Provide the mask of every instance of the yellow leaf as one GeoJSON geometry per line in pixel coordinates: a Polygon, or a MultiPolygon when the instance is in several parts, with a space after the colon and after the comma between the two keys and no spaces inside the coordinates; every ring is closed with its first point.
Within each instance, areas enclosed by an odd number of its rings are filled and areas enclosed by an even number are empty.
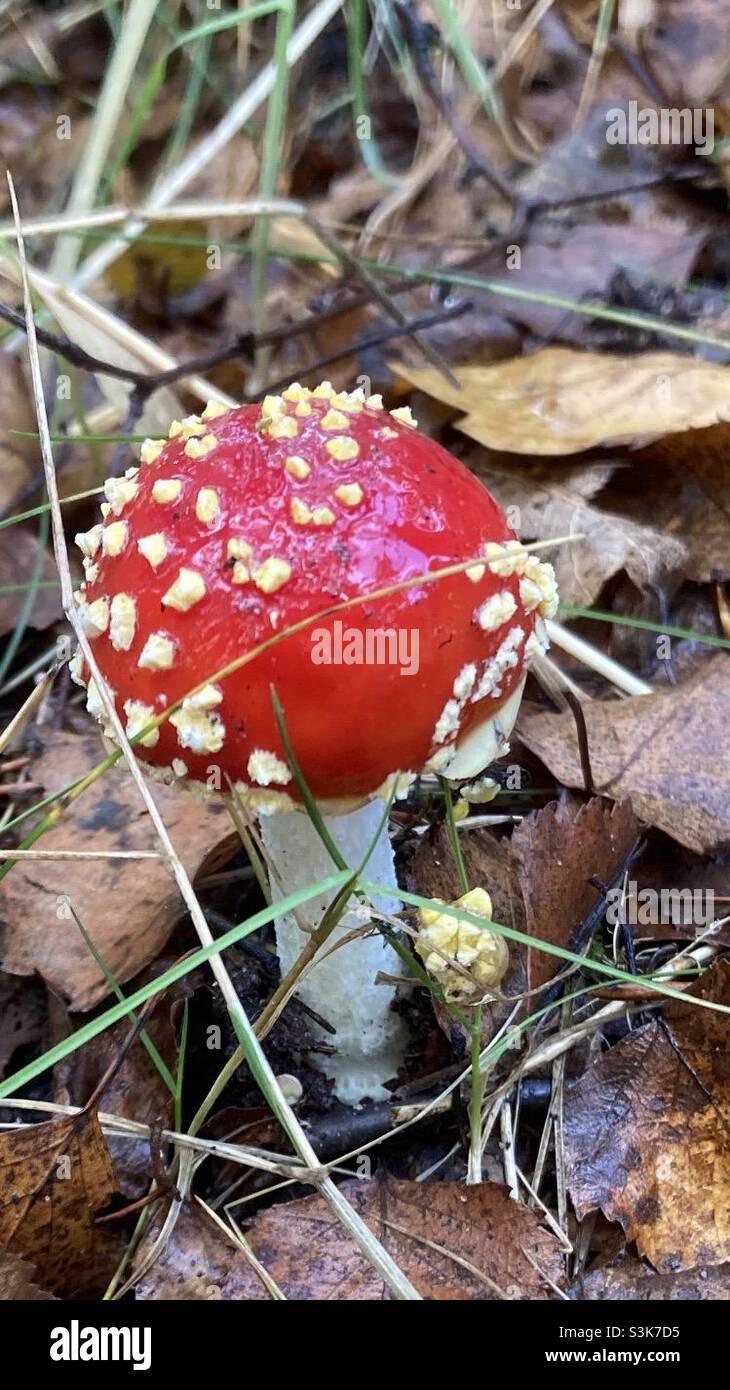
{"type": "Polygon", "coordinates": [[[457,390],[434,368],[395,364],[393,369],[417,388],[462,412],[455,427],[491,449],[533,455],[565,455],[608,444],[648,442],[652,438],[713,425],[730,418],[730,368],[690,357],[661,352],[632,356],[582,353],[571,349],[549,347],[532,355],[488,365],[462,365],[454,369],[463,389],[457,390]]]}

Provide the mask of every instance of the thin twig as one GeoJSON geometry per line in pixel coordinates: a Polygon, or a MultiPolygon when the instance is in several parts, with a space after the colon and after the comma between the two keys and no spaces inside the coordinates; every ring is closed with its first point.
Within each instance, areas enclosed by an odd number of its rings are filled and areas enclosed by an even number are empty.
{"type": "Polygon", "coordinates": [[[32,850],[13,849],[8,851],[0,851],[0,860],[13,859],[82,860],[160,860],[164,857],[157,851],[112,851],[32,850]]]}

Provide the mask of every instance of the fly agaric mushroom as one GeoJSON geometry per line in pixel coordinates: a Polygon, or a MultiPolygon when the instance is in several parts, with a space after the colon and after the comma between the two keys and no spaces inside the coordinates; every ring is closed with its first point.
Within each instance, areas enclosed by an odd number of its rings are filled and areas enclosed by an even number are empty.
{"type": "MultiPolygon", "coordinates": [[[[81,621],[130,738],[178,701],[181,706],[134,745],[140,761],[169,779],[226,791],[229,778],[243,802],[260,816],[264,841],[275,871],[273,893],[282,895],[331,871],[331,863],[301,804],[271,704],[272,684],[283,707],[289,738],[306,780],[348,862],[358,864],[376,831],[392,779],[433,770],[454,779],[472,779],[503,751],[517,712],[530,655],[546,646],[544,618],[553,615],[557,600],[553,570],[520,545],[495,500],[461,463],[416,429],[408,409],[385,412],[380,397],[338,393],[326,382],[312,391],[297,384],[260,404],[228,409],[216,404],[171,426],[169,440],[145,440],[140,466],[106,482],[101,523],[77,539],[84,554],[85,582],[77,595],[81,621]],[[218,681],[215,673],[297,622],[338,605],[340,609],[280,641],[218,681]],[[425,584],[410,580],[469,559],[475,561],[460,572],[425,584]],[[395,591],[362,603],[362,597],[391,586],[395,591]]],[[[393,986],[374,984],[377,971],[398,970],[397,958],[376,933],[331,949],[361,918],[347,913],[300,987],[301,997],[336,1027],[337,1057],[323,1067],[336,1077],[340,1097],[378,1096],[398,1065],[398,1022],[391,1008],[393,986]]],[[[381,911],[398,910],[397,884],[389,838],[382,832],[368,874],[393,892],[374,906],[381,911]]],[[[282,971],[291,967],[306,939],[292,919],[276,923],[282,971]]],[[[88,689],[88,710],[101,718],[100,697],[79,655],[73,673],[88,689]]],[[[302,910],[310,925],[320,920],[322,901],[302,910]]]]}

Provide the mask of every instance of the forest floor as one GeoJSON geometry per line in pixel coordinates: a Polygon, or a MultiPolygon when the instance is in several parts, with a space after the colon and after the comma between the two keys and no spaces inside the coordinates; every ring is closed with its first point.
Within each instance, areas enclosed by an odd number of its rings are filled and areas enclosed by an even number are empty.
{"type": "Polygon", "coordinates": [[[730,1299],[730,1022],[730,300],[730,3],[726,0],[537,0],[514,7],[497,0],[275,0],[246,9],[175,0],[39,4],[0,5],[0,637],[0,1299],[597,1300],[730,1299]],[[74,587],[84,576],[73,536],[95,524],[104,478],[125,473],[144,441],[213,397],[232,404],[326,376],[337,391],[379,393],[475,472],[521,536],[554,565],[560,597],[549,656],[529,678],[510,749],[476,793],[426,776],[391,806],[390,827],[404,903],[392,931],[405,951],[418,925],[417,901],[451,903],[469,886],[489,892],[494,922],[509,933],[510,968],[497,993],[453,1010],[428,978],[404,976],[397,1001],[410,1043],[389,1099],[341,1104],[321,1068],[328,1047],[299,998],[264,1016],[280,977],[254,832],[220,800],[146,782],[177,854],[166,863],[146,802],[123,759],[107,753],[67,665],[73,649],[57,562],[65,532],[74,587]],[[22,224],[52,452],[51,475],[32,380],[13,188],[22,224]],[[198,955],[208,933],[233,939],[215,959],[198,955]]]}

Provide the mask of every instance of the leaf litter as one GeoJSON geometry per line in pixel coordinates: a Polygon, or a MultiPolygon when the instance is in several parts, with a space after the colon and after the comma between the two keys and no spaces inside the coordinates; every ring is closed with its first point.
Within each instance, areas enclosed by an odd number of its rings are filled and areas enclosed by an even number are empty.
{"type": "MultiPolygon", "coordinates": [[[[461,387],[428,364],[406,334],[376,348],[361,343],[388,322],[356,273],[341,274],[321,236],[293,218],[271,218],[266,318],[281,331],[270,350],[269,377],[362,385],[404,405],[487,484],[527,542],[571,538],[551,550],[569,634],[594,645],[587,664],[554,645],[552,674],[530,679],[512,749],[484,794],[453,787],[457,819],[450,827],[441,788],[428,777],[393,807],[391,822],[403,886],[448,904],[469,884],[490,893],[494,921],[520,933],[498,996],[458,1015],[420,983],[399,990],[412,1045],[390,1100],[352,1112],[338,1105],[313,1063],[329,1043],[295,999],[263,1044],[304,1125],[346,1175],[340,1191],[426,1300],[728,1298],[727,1018],[691,1002],[729,1003],[725,918],[730,897],[730,777],[726,755],[727,655],[699,639],[728,637],[728,267],[724,241],[726,163],[681,147],[607,144],[606,113],[662,90],[673,107],[693,100],[725,120],[727,5],[666,0],[659,23],[650,5],[634,34],[620,6],[610,50],[590,73],[597,5],[549,6],[534,29],[519,12],[495,26],[480,6],[462,18],[464,40],[499,98],[488,112],[450,51],[441,6],[419,5],[395,34],[403,68],[374,29],[361,75],[376,138],[365,145],[353,130],[345,30],[335,18],[293,69],[275,191],[303,200],[413,320],[444,304],[465,310],[426,332],[461,387]],[[474,1182],[472,1053],[478,1043],[484,1063],[481,1182],[474,1182]],[[685,950],[684,1003],[648,994],[640,977],[667,970],[685,950]],[[577,950],[584,963],[566,979],[540,943],[577,950]],[[621,669],[647,682],[652,694],[626,696],[621,669]],[[607,917],[609,887],[622,891],[623,924],[607,917]],[[683,892],[714,908],[698,924],[683,892]],[[617,623],[586,622],[574,610],[606,611],[617,623]],[[615,983],[590,968],[597,960],[623,973],[615,983]]],[[[38,1105],[83,1107],[103,1082],[99,1113],[44,1118],[8,1107],[0,1140],[0,1298],[99,1298],[129,1249],[138,1299],[383,1300],[384,1279],[306,1184],[269,1196],[292,1156],[251,1073],[231,1063],[236,1041],[220,991],[201,970],[159,1001],[132,1045],[127,1018],[48,1071],[42,1053],[115,996],[155,977],[196,944],[172,880],[160,860],[110,857],[149,852],[156,844],[129,778],[116,767],[65,806],[36,848],[106,854],[100,859],[18,859],[0,887],[0,1079],[38,1062],[24,1096],[38,1105]],[[176,1207],[179,1150],[162,1135],[179,1125],[202,1160],[176,1207]],[[163,1194],[138,1247],[135,1209],[99,1224],[109,1206],[145,1201],[154,1180],[163,1194]],[[142,1127],[122,1135],[111,1116],[142,1127]]],[[[256,105],[234,132],[223,77],[254,82],[271,56],[273,29],[264,17],[241,66],[241,36],[233,27],[209,37],[215,63],[170,63],[156,102],[117,162],[129,126],[116,129],[96,205],[139,206],[221,118],[230,124],[214,158],[191,163],[179,213],[158,208],[145,233],[97,279],[85,270],[119,222],[79,243],[82,300],[52,282],[56,231],[29,238],[37,289],[59,332],[123,373],[85,372],[57,350],[56,461],[66,492],[89,490],[130,463],[121,436],[166,431],[171,414],[199,408],[181,379],[141,393],[122,374],[171,356],[227,393],[257,397],[264,387],[249,339],[254,301],[248,242],[255,220],[237,204],[259,188],[268,155],[256,105]]],[[[57,213],[96,120],[93,95],[109,64],[108,42],[82,9],[20,18],[0,35],[4,153],[16,179],[24,219],[57,213]],[[56,104],[73,113],[69,140],[58,141],[56,104]]],[[[0,763],[5,852],[37,822],[28,796],[52,795],[87,774],[104,753],[65,674],[36,705],[0,763]]],[[[31,518],[1,532],[0,630],[17,645],[0,699],[6,725],[68,634],[43,529],[31,518]]],[[[223,810],[156,785],[153,793],[214,931],[244,920],[263,903],[252,867],[223,810]]],[[[22,357],[8,354],[0,388],[0,507],[5,518],[43,503],[39,450],[22,357]]],[[[236,991],[255,1020],[278,984],[270,930],[260,930],[229,954],[236,991]]],[[[416,917],[407,910],[393,920],[407,979],[416,917]]],[[[94,520],[96,500],[78,500],[63,510],[69,536],[94,520]]],[[[3,259],[4,301],[18,307],[17,263],[3,259]]],[[[142,59],[153,63],[172,36],[155,29],[142,59]]]]}

